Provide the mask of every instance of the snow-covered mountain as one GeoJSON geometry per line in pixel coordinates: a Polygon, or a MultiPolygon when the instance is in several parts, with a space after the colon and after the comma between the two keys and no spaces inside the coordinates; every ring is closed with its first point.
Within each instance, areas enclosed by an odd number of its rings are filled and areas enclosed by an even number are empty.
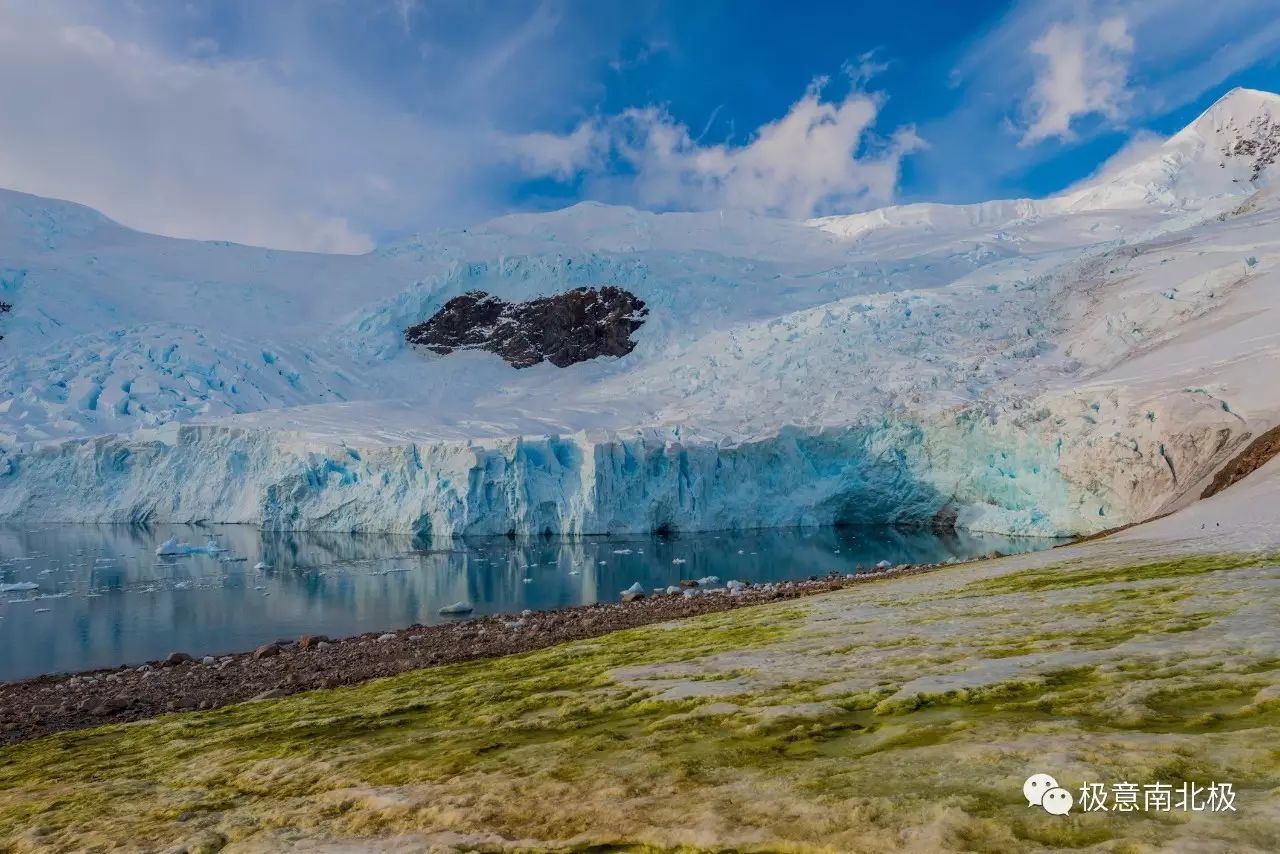
{"type": "MultiPolygon", "coordinates": [[[[1040,534],[1088,532],[1142,519],[1194,498],[1202,482],[1253,435],[1280,421],[1280,204],[1273,186],[1280,143],[1280,96],[1235,89],[1147,159],[1061,196],[960,206],[912,205],[800,223],[731,213],[655,214],[591,204],[424,236],[357,257],[282,252],[141,235],[74,204],[0,191],[0,516],[76,521],[225,521],[291,528],[412,531],[436,535],[519,532],[591,533],[851,522],[954,520],[978,529],[1040,534]],[[517,368],[482,349],[410,348],[404,331],[430,320],[455,297],[478,290],[496,298],[478,305],[539,305],[525,315],[570,325],[575,315],[539,298],[605,286],[620,289],[646,308],[621,357],[517,368]]],[[[504,341],[536,353],[528,337],[552,332],[505,328],[504,341]]]]}

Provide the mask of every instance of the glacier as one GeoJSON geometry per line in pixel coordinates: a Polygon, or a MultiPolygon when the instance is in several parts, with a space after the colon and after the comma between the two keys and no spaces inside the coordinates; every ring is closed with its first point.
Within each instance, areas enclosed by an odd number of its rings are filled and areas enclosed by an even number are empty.
{"type": "Polygon", "coordinates": [[[1086,534],[1147,519],[1183,505],[1250,437],[1280,422],[1280,206],[1268,170],[1232,152],[1234,140],[1274,131],[1280,96],[1236,89],[1146,159],[1114,176],[1054,197],[959,206],[919,204],[801,222],[726,212],[655,214],[591,203],[412,238],[358,257],[295,253],[140,235],[78,205],[0,191],[0,299],[13,307],[0,321],[0,518],[76,522],[232,522],[282,529],[407,532],[434,537],[480,534],[596,534],[838,524],[916,523],[1027,535],[1086,534]],[[425,355],[406,348],[402,333],[463,292],[480,289],[514,302],[602,284],[627,288],[651,309],[631,354],[558,368],[545,364],[517,371],[487,352],[425,355]]]}

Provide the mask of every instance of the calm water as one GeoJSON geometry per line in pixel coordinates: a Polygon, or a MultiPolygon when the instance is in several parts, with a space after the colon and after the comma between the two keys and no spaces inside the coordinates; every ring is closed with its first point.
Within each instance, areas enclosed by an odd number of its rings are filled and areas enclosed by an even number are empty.
{"type": "Polygon", "coordinates": [[[475,614],[514,612],[617,599],[620,591],[638,581],[647,588],[710,575],[726,580],[777,581],[869,567],[882,559],[895,563],[933,562],[982,554],[994,549],[1009,553],[1048,547],[1055,541],[966,534],[948,535],[890,529],[811,529],[673,536],[516,541],[497,539],[456,541],[428,550],[416,549],[409,538],[375,535],[263,532],[243,526],[160,526],[150,529],[122,526],[60,526],[43,528],[0,528],[0,680],[154,660],[176,650],[200,654],[246,650],[264,642],[313,632],[339,636],[457,619],[438,615],[438,608],[463,599],[475,604],[475,614]],[[221,556],[156,557],[155,547],[169,537],[203,546],[213,534],[227,551],[221,556]],[[16,589],[25,584],[38,584],[35,590],[16,589]]]}

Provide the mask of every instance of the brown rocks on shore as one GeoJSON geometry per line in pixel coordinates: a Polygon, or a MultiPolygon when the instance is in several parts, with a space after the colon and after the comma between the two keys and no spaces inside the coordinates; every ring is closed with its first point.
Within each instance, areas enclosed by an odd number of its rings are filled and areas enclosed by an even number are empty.
{"type": "Polygon", "coordinates": [[[267,700],[305,690],[338,687],[419,668],[517,653],[643,625],[831,591],[866,582],[930,570],[939,565],[927,564],[886,571],[759,585],[731,582],[722,590],[683,586],[686,595],[662,593],[622,603],[601,603],[541,612],[490,616],[431,626],[416,625],[400,631],[371,633],[335,641],[317,634],[263,644],[250,653],[196,659],[178,652],[151,664],[70,675],[58,674],[0,685],[0,743],[10,743],[54,732],[120,721],[130,721],[187,709],[208,709],[253,699],[267,700]]]}

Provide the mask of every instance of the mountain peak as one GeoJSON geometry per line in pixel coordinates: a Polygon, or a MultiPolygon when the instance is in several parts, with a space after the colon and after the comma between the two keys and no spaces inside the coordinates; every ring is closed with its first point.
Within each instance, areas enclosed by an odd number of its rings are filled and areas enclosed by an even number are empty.
{"type": "Polygon", "coordinates": [[[1083,187],[1066,197],[1072,209],[1126,207],[1135,204],[1153,204],[1169,208],[1198,209],[1210,200],[1250,193],[1269,182],[1280,155],[1280,94],[1238,87],[1227,92],[1193,121],[1143,159],[1114,174],[1083,187]]]}
{"type": "Polygon", "coordinates": [[[1280,94],[1242,87],[1235,87],[1224,94],[1201,115],[1201,119],[1213,115],[1225,115],[1251,117],[1263,112],[1273,113],[1280,110],[1280,94]]]}
{"type": "Polygon", "coordinates": [[[1207,154],[1219,158],[1219,169],[1228,169],[1228,162],[1247,171],[1249,181],[1257,182],[1280,155],[1280,95],[1252,89],[1236,88],[1228,92],[1170,142],[1174,142],[1184,135],[1198,137],[1207,143],[1207,154]]]}

